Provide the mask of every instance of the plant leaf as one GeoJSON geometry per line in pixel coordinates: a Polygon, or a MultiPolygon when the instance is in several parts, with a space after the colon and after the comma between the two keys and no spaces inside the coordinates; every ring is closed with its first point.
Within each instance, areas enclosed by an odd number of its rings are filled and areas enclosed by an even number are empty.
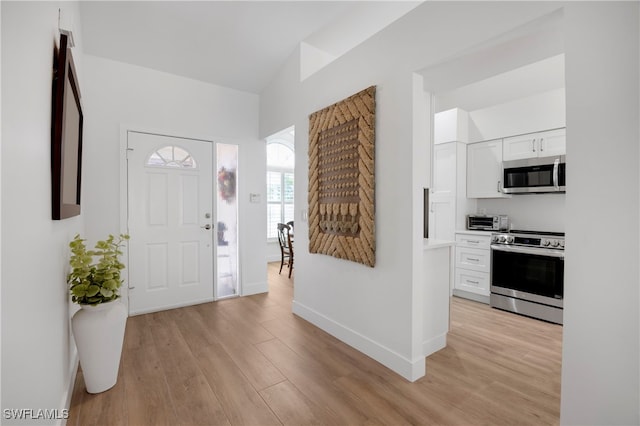
{"type": "Polygon", "coordinates": [[[112,296],[113,295],[113,291],[103,287],[103,288],[100,289],[100,294],[108,298],[112,296]]]}
{"type": "Polygon", "coordinates": [[[90,296],[90,298],[96,295],[100,291],[100,287],[96,285],[90,285],[88,288],[86,293],[89,298],[90,296]]]}

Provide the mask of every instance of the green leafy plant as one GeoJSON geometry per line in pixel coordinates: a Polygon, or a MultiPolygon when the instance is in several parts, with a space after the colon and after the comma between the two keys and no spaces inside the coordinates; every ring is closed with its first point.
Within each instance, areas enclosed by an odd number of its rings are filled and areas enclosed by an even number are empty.
{"type": "Polygon", "coordinates": [[[71,271],[67,278],[72,301],[79,304],[96,305],[114,300],[119,297],[119,289],[123,282],[120,277],[120,272],[125,266],[118,258],[123,254],[121,250],[124,241],[129,239],[129,235],[121,234],[117,238],[111,235],[105,240],[97,241],[94,250],[87,250],[84,239],[77,235],[69,244],[72,254],[70,260],[71,271]]]}

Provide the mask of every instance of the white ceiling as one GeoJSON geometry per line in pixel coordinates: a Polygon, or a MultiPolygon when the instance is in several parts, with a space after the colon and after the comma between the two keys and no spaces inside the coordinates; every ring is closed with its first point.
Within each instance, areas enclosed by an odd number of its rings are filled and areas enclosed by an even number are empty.
{"type": "Polygon", "coordinates": [[[442,111],[457,107],[467,111],[472,111],[516,100],[565,87],[565,59],[564,54],[559,54],[491,77],[450,91],[436,94],[436,111],[442,111]]]}
{"type": "Polygon", "coordinates": [[[436,110],[441,111],[456,107],[471,111],[557,89],[564,88],[564,35],[562,10],[557,10],[472,47],[466,51],[456,53],[451,59],[420,71],[425,80],[426,90],[436,94],[436,110]]]}
{"type": "Polygon", "coordinates": [[[80,3],[82,32],[82,46],[84,53],[166,72],[235,89],[258,93],[267,85],[302,41],[310,43],[334,56],[343,53],[373,34],[372,21],[376,32],[414,7],[420,2],[384,1],[133,1],[84,1],[80,3]],[[353,34],[343,37],[348,46],[337,46],[335,34],[336,28],[361,33],[359,37],[353,34]]]}

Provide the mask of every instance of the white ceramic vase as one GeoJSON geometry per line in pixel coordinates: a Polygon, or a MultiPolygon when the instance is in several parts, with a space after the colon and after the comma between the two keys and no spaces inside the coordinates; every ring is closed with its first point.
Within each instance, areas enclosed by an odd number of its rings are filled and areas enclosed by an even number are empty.
{"type": "Polygon", "coordinates": [[[81,309],[75,313],[72,319],[72,328],[78,351],[86,388],[89,393],[99,393],[107,390],[116,385],[127,317],[126,307],[118,299],[110,302],[94,306],[88,305],[80,305],[81,309]]]}

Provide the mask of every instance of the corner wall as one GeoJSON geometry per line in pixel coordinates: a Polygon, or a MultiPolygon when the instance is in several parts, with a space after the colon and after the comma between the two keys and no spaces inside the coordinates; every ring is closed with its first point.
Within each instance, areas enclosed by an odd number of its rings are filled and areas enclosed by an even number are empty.
{"type": "MultiPolygon", "coordinates": [[[[2,153],[2,272],[1,276],[2,354],[1,376],[2,384],[2,409],[63,409],[68,403],[68,392],[77,363],[76,350],[70,331],[69,319],[72,312],[65,279],[68,272],[68,243],[76,233],[84,233],[86,212],[86,189],[82,187],[82,215],[61,221],[51,220],[51,108],[53,49],[59,42],[57,9],[61,9],[61,27],[72,30],[76,44],[73,52],[81,93],[87,83],[87,76],[84,69],[77,4],[64,2],[1,2],[2,15],[2,153]]],[[[3,423],[22,424],[18,421],[6,419],[3,411],[3,423]]],[[[39,424],[54,424],[56,420],[38,420],[39,424]]],[[[92,113],[85,106],[85,114],[92,113]]],[[[24,423],[34,424],[28,418],[24,423]]]]}

